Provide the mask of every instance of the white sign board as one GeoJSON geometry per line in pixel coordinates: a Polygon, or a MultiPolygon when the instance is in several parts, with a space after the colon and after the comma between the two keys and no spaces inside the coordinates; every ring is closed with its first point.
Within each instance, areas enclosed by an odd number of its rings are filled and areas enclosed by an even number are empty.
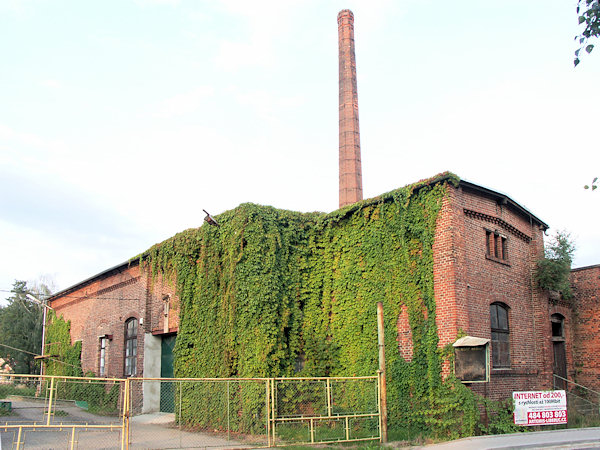
{"type": "Polygon", "coordinates": [[[567,405],[566,392],[562,390],[554,391],[535,391],[513,392],[514,410],[514,423],[518,425],[528,426],[539,425],[567,424],[567,405]]]}

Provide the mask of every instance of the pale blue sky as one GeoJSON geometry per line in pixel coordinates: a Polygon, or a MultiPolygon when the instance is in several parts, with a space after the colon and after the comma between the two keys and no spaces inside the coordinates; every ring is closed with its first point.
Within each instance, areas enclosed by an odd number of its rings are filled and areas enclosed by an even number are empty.
{"type": "Polygon", "coordinates": [[[365,198],[371,197],[448,169],[472,182],[506,193],[555,229],[570,230],[578,244],[576,266],[600,263],[599,195],[581,188],[600,172],[600,160],[596,132],[600,53],[587,56],[576,70],[571,66],[578,28],[574,0],[443,1],[439,0],[371,1],[150,1],[0,0],[0,299],[6,297],[15,279],[31,280],[49,273],[61,289],[125,260],[184,229],[201,225],[205,208],[215,215],[247,201],[300,211],[331,211],[337,207],[337,11],[348,7],[354,11],[365,198]]]}

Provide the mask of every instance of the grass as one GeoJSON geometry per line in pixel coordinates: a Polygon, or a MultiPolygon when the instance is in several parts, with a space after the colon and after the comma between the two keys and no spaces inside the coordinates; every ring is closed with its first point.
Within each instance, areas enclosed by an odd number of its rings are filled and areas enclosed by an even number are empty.
{"type": "Polygon", "coordinates": [[[0,399],[4,399],[11,395],[23,396],[25,397],[29,396],[31,397],[35,396],[36,390],[34,387],[29,387],[18,385],[17,386],[8,384],[9,385],[0,385],[0,399]]]}

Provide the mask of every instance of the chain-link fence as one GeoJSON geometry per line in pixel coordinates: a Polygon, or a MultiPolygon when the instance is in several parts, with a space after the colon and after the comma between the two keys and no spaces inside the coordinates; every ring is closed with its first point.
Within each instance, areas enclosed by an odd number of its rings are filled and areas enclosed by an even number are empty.
{"type": "Polygon", "coordinates": [[[229,448],[241,446],[262,447],[268,446],[269,392],[269,380],[263,379],[148,379],[130,378],[131,410],[129,423],[131,448],[156,448],[225,447],[229,448]]]}
{"type": "Polygon", "coordinates": [[[0,377],[0,441],[3,448],[227,448],[262,447],[306,443],[322,443],[377,439],[381,436],[379,386],[378,377],[339,378],[215,379],[128,378],[116,379],[14,375],[0,377]]]}
{"type": "Polygon", "coordinates": [[[91,448],[105,446],[120,448],[123,440],[123,407],[125,380],[113,379],[19,375],[8,376],[2,375],[0,379],[0,437],[3,447],[12,448],[91,448]]]}
{"type": "Polygon", "coordinates": [[[554,389],[565,389],[567,396],[567,400],[568,428],[596,427],[600,426],[600,392],[591,389],[572,381],[554,374],[553,376],[554,384],[554,389]]]}
{"type": "Polygon", "coordinates": [[[326,378],[279,378],[272,381],[273,412],[272,417],[272,444],[277,445],[303,444],[310,443],[328,443],[363,440],[379,440],[381,436],[379,388],[378,376],[370,377],[326,378]]]}
{"type": "Polygon", "coordinates": [[[130,379],[130,407],[129,432],[131,448],[246,447],[262,447],[306,443],[323,443],[380,439],[381,433],[378,377],[243,379],[130,379]]]}

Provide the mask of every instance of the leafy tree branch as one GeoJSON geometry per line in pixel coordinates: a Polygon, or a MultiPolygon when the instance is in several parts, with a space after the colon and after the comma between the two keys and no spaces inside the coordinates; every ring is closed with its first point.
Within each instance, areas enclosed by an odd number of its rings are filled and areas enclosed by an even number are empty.
{"type": "Polygon", "coordinates": [[[594,44],[589,43],[590,38],[597,38],[600,34],[600,0],[578,0],[577,10],[579,25],[584,25],[584,28],[580,35],[575,36],[575,40],[578,41],[579,48],[575,52],[574,66],[577,66],[580,62],[581,51],[584,50],[589,54],[594,49],[594,44]]]}
{"type": "Polygon", "coordinates": [[[575,251],[575,246],[569,234],[564,231],[559,231],[546,244],[544,257],[538,261],[536,277],[539,285],[541,288],[560,292],[565,299],[569,299],[573,296],[570,284],[569,278],[573,256],[575,251]]]}

